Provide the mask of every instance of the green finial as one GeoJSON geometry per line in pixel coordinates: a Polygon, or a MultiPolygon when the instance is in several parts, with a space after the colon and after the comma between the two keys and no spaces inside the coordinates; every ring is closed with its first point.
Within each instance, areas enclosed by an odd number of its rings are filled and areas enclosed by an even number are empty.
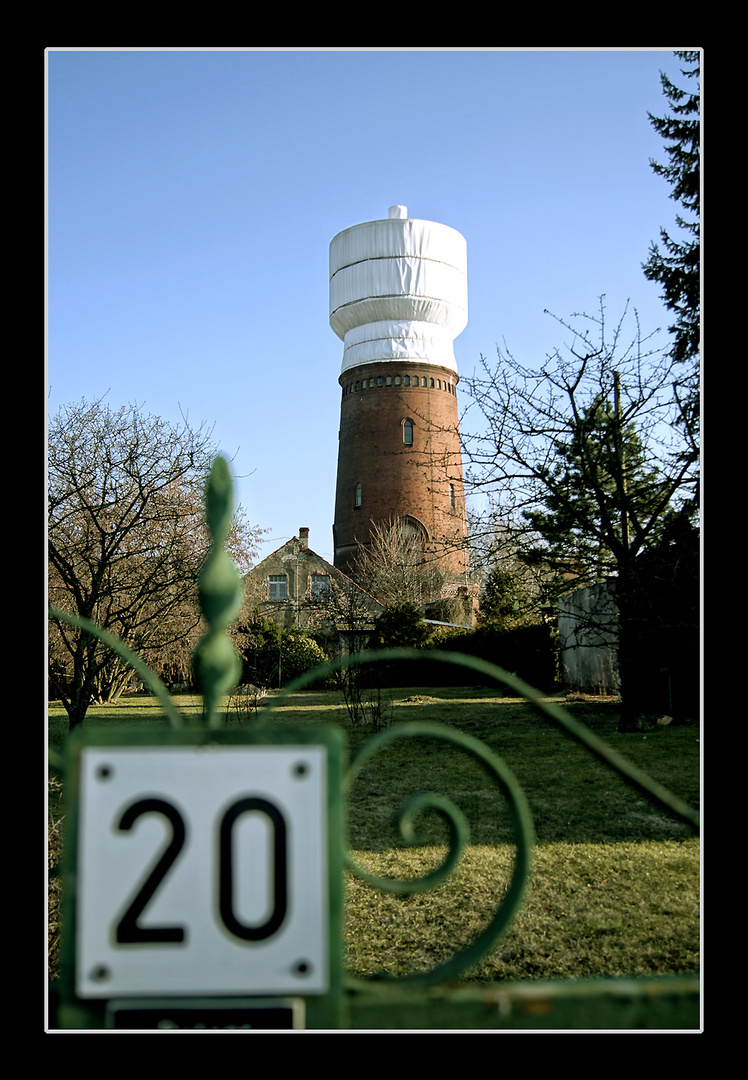
{"type": "Polygon", "coordinates": [[[206,490],[206,518],[212,541],[212,546],[201,571],[199,582],[199,594],[201,609],[209,628],[195,649],[194,663],[205,704],[206,722],[213,727],[218,725],[217,707],[221,697],[235,686],[241,674],[241,662],[224,629],[239,612],[242,598],[241,583],[233,563],[225,549],[224,544],[232,520],[232,483],[228,466],[224,458],[219,457],[214,460],[206,490]]]}

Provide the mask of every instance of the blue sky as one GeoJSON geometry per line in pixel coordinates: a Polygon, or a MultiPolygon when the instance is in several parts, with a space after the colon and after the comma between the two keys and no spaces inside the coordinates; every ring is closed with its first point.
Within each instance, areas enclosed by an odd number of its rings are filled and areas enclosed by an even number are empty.
{"type": "Polygon", "coordinates": [[[391,204],[407,205],[409,216],[450,224],[467,240],[469,323],[454,345],[460,374],[467,375],[502,342],[521,363],[536,364],[563,339],[557,324],[544,313],[594,312],[602,292],[612,319],[631,301],[646,332],[669,325],[656,285],[645,279],[640,267],[661,227],[672,228],[677,208],[666,183],[651,171],[649,158],[664,159],[663,144],[646,117],[666,112],[659,71],[683,84],[672,48],[631,50],[165,51],[49,50],[47,56],[48,184],[47,408],[104,395],[114,409],[133,401],[165,419],[213,426],[216,442],[233,459],[238,498],[251,522],[268,530],[262,551],[265,555],[307,525],[312,548],[331,561],[342,345],[328,324],[328,247],[334,234],[352,225],[385,216],[391,204]]]}

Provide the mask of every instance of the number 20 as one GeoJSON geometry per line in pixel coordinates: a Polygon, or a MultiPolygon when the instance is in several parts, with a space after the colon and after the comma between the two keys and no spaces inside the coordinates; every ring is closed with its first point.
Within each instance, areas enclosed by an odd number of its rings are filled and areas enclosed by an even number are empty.
{"type": "MultiPolygon", "coordinates": [[[[224,926],[233,935],[245,941],[261,941],[275,934],[285,920],[287,909],[287,842],[285,820],[276,806],[263,798],[248,796],[237,801],[227,808],[220,820],[218,832],[219,862],[219,913],[224,926]],[[256,926],[240,922],[233,908],[235,851],[234,826],[241,815],[253,812],[263,813],[273,826],[273,908],[267,920],[256,926]]],[[[116,940],[118,944],[184,943],[185,931],[182,926],[160,927],[143,927],[138,920],[182,850],[186,839],[186,829],[182,816],[172,804],[155,797],[136,801],[124,811],[117,825],[119,830],[129,831],[140,817],[147,813],[161,813],[171,825],[171,838],[116,925],[116,940]]]]}

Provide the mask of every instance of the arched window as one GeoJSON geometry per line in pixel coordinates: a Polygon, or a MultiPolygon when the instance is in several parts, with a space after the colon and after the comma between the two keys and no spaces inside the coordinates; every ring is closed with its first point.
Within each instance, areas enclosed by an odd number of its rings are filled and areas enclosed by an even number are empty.
{"type": "Polygon", "coordinates": [[[409,419],[405,419],[402,424],[403,430],[403,442],[405,446],[413,446],[413,422],[409,419]]]}
{"type": "Polygon", "coordinates": [[[391,527],[390,537],[396,544],[399,554],[409,560],[418,553],[422,555],[428,542],[428,534],[422,523],[410,515],[406,515],[397,519],[391,527]]]}
{"type": "Polygon", "coordinates": [[[362,486],[361,482],[357,482],[355,487],[354,500],[354,508],[358,509],[361,505],[362,499],[362,486]]]}

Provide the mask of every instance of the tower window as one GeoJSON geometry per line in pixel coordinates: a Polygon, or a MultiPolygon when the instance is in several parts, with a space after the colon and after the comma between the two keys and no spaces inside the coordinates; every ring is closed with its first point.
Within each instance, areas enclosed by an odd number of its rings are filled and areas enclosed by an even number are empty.
{"type": "Polygon", "coordinates": [[[355,487],[354,500],[354,508],[358,509],[361,505],[362,499],[362,486],[361,482],[357,482],[355,487]]]}
{"type": "Polygon", "coordinates": [[[449,487],[450,509],[453,510],[455,509],[455,489],[454,484],[450,484],[449,487]]]}
{"type": "Polygon", "coordinates": [[[405,419],[403,422],[403,442],[405,446],[413,446],[413,422],[409,419],[405,419]]]}
{"type": "Polygon", "coordinates": [[[403,379],[403,384],[406,386],[410,386],[410,377],[409,375],[405,375],[403,379]]]}
{"type": "Polygon", "coordinates": [[[269,575],[269,601],[281,601],[287,599],[287,579],[286,575],[269,575]]]}
{"type": "Polygon", "coordinates": [[[384,377],[380,376],[377,379],[377,386],[380,387],[383,385],[383,378],[384,377]]]}

